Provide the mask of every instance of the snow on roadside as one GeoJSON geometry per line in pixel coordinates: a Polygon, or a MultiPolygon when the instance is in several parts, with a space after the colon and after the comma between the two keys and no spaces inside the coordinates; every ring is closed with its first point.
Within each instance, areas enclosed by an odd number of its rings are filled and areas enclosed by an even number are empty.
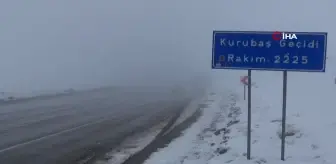
{"type": "MultiPolygon", "coordinates": [[[[172,118],[168,118],[167,120],[156,126],[143,132],[130,137],[123,141],[119,147],[105,155],[105,160],[99,160],[94,163],[95,164],[121,164],[127,159],[131,156],[140,151],[153,141],[163,128],[163,127],[167,125],[168,121],[172,118]]],[[[196,98],[190,102],[188,106],[185,108],[183,112],[174,124],[166,133],[170,131],[176,126],[180,124],[187,119],[193,115],[199,108],[199,106],[206,98],[205,96],[201,96],[197,98],[196,98]]]]}
{"type": "MultiPolygon", "coordinates": [[[[211,94],[206,98],[205,102],[209,106],[202,109],[203,114],[198,121],[193,124],[189,129],[183,132],[182,136],[176,139],[170,144],[165,148],[161,149],[157,152],[153,153],[149,159],[145,161],[145,164],[173,164],[178,163],[185,158],[193,154],[197,151],[201,151],[202,147],[196,143],[194,143],[198,138],[203,136],[198,136],[202,130],[206,130],[213,121],[213,119],[218,113],[218,105],[221,100],[219,96],[211,94]]],[[[218,117],[216,119],[224,119],[218,117]]]]}
{"type": "Polygon", "coordinates": [[[247,120],[247,100],[243,100],[243,90],[238,81],[240,76],[244,75],[235,73],[231,78],[236,80],[236,83],[226,79],[225,84],[229,84],[227,88],[222,88],[222,92],[227,92],[227,94],[217,93],[216,99],[213,103],[210,108],[204,110],[204,114],[199,121],[186,130],[183,136],[174,140],[171,144],[155,153],[144,164],[221,164],[225,163],[238,164],[334,164],[336,160],[335,152],[334,148],[336,145],[333,141],[336,137],[336,133],[335,129],[336,123],[334,105],[333,100],[336,96],[332,89],[336,88],[330,75],[326,74],[300,73],[295,73],[289,72],[288,79],[286,149],[286,160],[281,162],[280,158],[281,142],[280,138],[281,130],[282,86],[282,76],[281,72],[253,72],[253,81],[256,85],[253,87],[252,94],[252,160],[246,160],[247,120]]]}
{"type": "MultiPolygon", "coordinates": [[[[273,164],[285,163],[280,160],[281,140],[280,141],[281,129],[281,115],[270,114],[272,109],[268,106],[256,105],[260,103],[255,100],[254,102],[255,106],[252,110],[252,148],[251,152],[252,158],[249,162],[246,158],[247,120],[247,112],[239,112],[239,114],[233,114],[232,118],[228,117],[227,121],[236,123],[231,126],[218,124],[219,127],[225,127],[230,132],[224,137],[228,138],[227,144],[229,145],[228,151],[219,156],[217,156],[208,161],[209,164],[229,163],[234,164],[264,164],[268,163],[273,164]]],[[[294,124],[289,123],[287,126],[286,149],[286,164],[298,164],[302,163],[309,164],[321,164],[326,162],[320,155],[317,150],[317,146],[313,142],[302,130],[294,124]]],[[[239,101],[239,99],[231,99],[235,102],[228,106],[230,113],[235,113],[236,110],[244,109],[243,107],[247,105],[244,101],[239,101]]]]}
{"type": "Polygon", "coordinates": [[[186,107],[174,124],[170,129],[166,131],[164,135],[168,133],[178,125],[185,121],[187,119],[191,117],[199,108],[199,106],[204,99],[206,98],[202,97],[199,97],[201,98],[196,98],[190,102],[188,106],[186,107]]]}
{"type": "Polygon", "coordinates": [[[332,141],[336,136],[336,132],[332,126],[335,121],[334,115],[336,113],[333,109],[334,104],[332,98],[336,96],[330,89],[336,87],[328,80],[329,74],[299,73],[289,72],[288,77],[287,110],[287,121],[285,162],[280,160],[281,140],[280,141],[281,129],[282,91],[282,72],[254,72],[251,79],[258,84],[258,88],[253,88],[252,93],[252,152],[251,150],[252,160],[248,161],[246,158],[246,133],[247,121],[246,105],[247,101],[242,101],[242,92],[236,93],[240,99],[237,99],[237,106],[244,109],[239,117],[240,122],[232,126],[230,136],[229,143],[231,150],[224,154],[213,159],[208,162],[210,164],[218,164],[224,161],[234,164],[261,164],[265,163],[276,164],[284,163],[289,164],[334,164],[336,160],[333,147],[336,146],[332,141]]]}
{"type": "Polygon", "coordinates": [[[143,132],[130,137],[123,141],[118,148],[110,152],[105,155],[105,160],[99,160],[94,163],[95,164],[121,164],[128,158],[132,155],[138,152],[148,145],[151,141],[153,141],[155,137],[159,134],[163,127],[166,126],[170,118],[167,119],[167,120],[143,132]]]}

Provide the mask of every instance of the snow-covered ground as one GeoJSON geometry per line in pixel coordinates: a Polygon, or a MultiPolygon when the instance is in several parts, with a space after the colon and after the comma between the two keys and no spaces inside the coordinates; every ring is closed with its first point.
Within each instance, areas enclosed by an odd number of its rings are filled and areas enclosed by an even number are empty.
{"type": "Polygon", "coordinates": [[[176,121],[171,127],[172,128],[168,129],[164,135],[168,133],[172,130],[178,125],[179,125],[189,118],[199,109],[199,105],[201,104],[203,99],[205,98],[203,94],[202,96],[200,96],[191,101],[189,104],[184,110],[181,114],[179,118],[176,121]]]}
{"type": "MultiPolygon", "coordinates": [[[[98,164],[122,164],[128,158],[132,155],[138,152],[148,145],[160,132],[163,127],[168,123],[169,119],[167,119],[167,120],[156,126],[143,132],[127,138],[124,142],[119,145],[119,147],[112,151],[107,153],[105,156],[103,160],[98,160],[93,163],[98,164]]],[[[84,164],[87,161],[83,161],[84,164]]]]}
{"type": "Polygon", "coordinates": [[[182,137],[176,139],[166,147],[153,154],[144,164],[221,164],[225,163],[238,164],[268,164],[336,164],[335,148],[336,128],[336,111],[334,105],[334,98],[336,97],[334,76],[331,72],[321,73],[302,73],[288,72],[287,115],[287,131],[286,144],[285,161],[280,160],[281,141],[279,135],[281,131],[282,93],[282,72],[252,71],[252,81],[256,84],[252,89],[252,143],[251,160],[246,160],[247,110],[247,100],[243,100],[243,87],[239,82],[240,76],[246,75],[247,71],[238,71],[220,70],[214,74],[227,77],[216,79],[213,89],[216,94],[208,97],[210,106],[204,110],[203,116],[187,130],[183,133],[182,137]]]}
{"type": "MultiPolygon", "coordinates": [[[[95,164],[121,164],[131,156],[140,151],[144,148],[151,142],[155,139],[155,138],[167,124],[171,117],[165,121],[160,124],[138,134],[136,134],[125,139],[119,146],[119,147],[110,152],[108,152],[105,156],[103,160],[99,160],[95,161],[95,164]]],[[[170,129],[168,129],[166,133],[170,132],[174,127],[180,124],[193,115],[197,110],[199,105],[205,97],[202,95],[200,95],[189,103],[189,104],[184,110],[180,116],[170,129]]],[[[83,160],[83,163],[85,163],[85,160],[83,160]]]]}

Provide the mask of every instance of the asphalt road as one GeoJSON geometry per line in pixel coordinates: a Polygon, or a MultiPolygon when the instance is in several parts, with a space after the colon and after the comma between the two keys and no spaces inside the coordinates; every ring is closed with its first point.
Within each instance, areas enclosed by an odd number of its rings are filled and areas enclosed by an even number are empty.
{"type": "Polygon", "coordinates": [[[172,116],[182,109],[189,102],[185,99],[168,91],[149,90],[143,89],[117,89],[103,89],[63,96],[58,96],[46,99],[41,98],[15,103],[0,105],[0,164],[74,164],[83,159],[94,155],[98,155],[112,149],[120,143],[126,136],[137,132],[142,129],[151,127],[172,116]]]}

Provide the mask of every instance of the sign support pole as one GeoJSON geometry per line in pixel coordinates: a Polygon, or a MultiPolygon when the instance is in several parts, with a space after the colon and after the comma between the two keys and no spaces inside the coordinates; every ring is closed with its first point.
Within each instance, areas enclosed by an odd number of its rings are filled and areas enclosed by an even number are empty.
{"type": "Polygon", "coordinates": [[[287,85],[287,71],[283,71],[283,100],[282,117],[282,127],[281,144],[281,160],[285,161],[285,145],[286,129],[286,107],[287,85]]]}
{"type": "Polygon", "coordinates": [[[247,159],[250,160],[251,158],[251,79],[252,81],[251,74],[251,69],[249,69],[248,72],[248,125],[247,129],[248,127],[247,136],[247,159]]]}
{"type": "MultiPolygon", "coordinates": [[[[246,100],[246,85],[244,83],[244,100],[246,100]]],[[[336,85],[336,82],[335,83],[336,85]]]]}

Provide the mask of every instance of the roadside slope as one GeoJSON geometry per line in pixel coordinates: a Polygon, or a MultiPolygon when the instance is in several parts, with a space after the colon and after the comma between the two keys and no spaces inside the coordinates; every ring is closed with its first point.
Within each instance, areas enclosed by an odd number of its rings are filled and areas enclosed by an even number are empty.
{"type": "Polygon", "coordinates": [[[336,138],[336,131],[333,130],[336,124],[334,116],[336,113],[333,107],[336,87],[332,74],[327,73],[323,74],[315,73],[289,73],[288,82],[286,138],[286,144],[285,161],[280,160],[281,141],[280,138],[281,131],[282,91],[282,72],[272,72],[254,71],[252,79],[255,84],[252,90],[252,160],[246,160],[247,111],[247,101],[243,97],[243,86],[239,84],[239,78],[246,74],[237,72],[227,73],[230,78],[218,82],[216,86],[216,96],[218,100],[212,109],[207,109],[204,115],[208,115],[208,117],[203,117],[189,129],[185,133],[182,137],[178,138],[165,148],[160,150],[152,155],[144,164],[220,164],[224,163],[237,164],[298,164],[302,163],[309,164],[334,164],[336,160],[334,153],[334,148],[333,139],[336,138]],[[222,86],[226,83],[226,87],[222,86]],[[202,122],[206,124],[199,124],[202,122]]]}

